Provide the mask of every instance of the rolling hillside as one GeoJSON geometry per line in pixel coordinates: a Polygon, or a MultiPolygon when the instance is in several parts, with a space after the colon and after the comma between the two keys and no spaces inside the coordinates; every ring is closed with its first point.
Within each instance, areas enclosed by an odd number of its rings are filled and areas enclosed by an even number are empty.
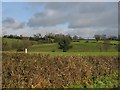
{"type": "MultiPolygon", "coordinates": [[[[86,42],[86,40],[81,40],[78,42],[72,42],[72,44],[71,42],[72,48],[69,49],[68,52],[100,52],[100,47],[103,47],[101,46],[103,42],[103,41],[96,42],[95,40],[89,40],[89,42],[86,42]]],[[[38,42],[34,41],[28,41],[32,43],[32,44],[28,49],[29,52],[62,52],[62,50],[57,48],[59,47],[57,43],[43,44],[39,44],[38,42]]],[[[3,42],[7,42],[8,46],[11,46],[13,42],[14,43],[18,43],[23,42],[23,40],[13,39],[4,38],[3,41],[3,42]]],[[[116,52],[117,50],[116,45],[119,43],[116,41],[110,41],[111,44],[108,46],[110,47],[108,51],[111,52],[116,52]]],[[[6,50],[9,51],[15,51],[15,49],[9,49],[11,50],[6,50]]]]}

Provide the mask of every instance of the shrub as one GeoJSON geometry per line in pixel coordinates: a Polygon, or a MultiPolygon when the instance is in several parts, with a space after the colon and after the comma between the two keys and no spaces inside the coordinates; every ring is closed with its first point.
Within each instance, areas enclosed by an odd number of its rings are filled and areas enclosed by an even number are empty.
{"type": "Polygon", "coordinates": [[[59,49],[60,49],[64,50],[62,51],[65,52],[71,48],[72,48],[72,45],[70,45],[71,41],[68,37],[64,36],[65,37],[61,38],[59,42],[58,41],[59,49]]]}

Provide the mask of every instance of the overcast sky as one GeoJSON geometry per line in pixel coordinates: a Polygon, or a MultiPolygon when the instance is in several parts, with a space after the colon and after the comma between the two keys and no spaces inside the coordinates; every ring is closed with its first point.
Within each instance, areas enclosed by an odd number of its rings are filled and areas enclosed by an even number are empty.
{"type": "Polygon", "coordinates": [[[34,3],[22,2],[3,2],[2,5],[2,26],[3,34],[15,34],[20,35],[20,34],[28,36],[38,33],[40,33],[43,35],[45,35],[47,33],[60,33],[73,35],[77,35],[85,38],[94,36],[94,34],[100,34],[113,35],[117,35],[118,33],[118,3],[116,2],[65,2],[43,2],[45,3],[39,2],[34,3]]]}
{"type": "Polygon", "coordinates": [[[118,2],[120,0],[0,0],[3,2],[118,2]]]}

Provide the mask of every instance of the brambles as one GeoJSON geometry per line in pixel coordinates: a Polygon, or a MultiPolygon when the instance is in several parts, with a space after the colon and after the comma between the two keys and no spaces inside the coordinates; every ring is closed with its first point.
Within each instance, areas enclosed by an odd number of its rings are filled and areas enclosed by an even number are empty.
{"type": "MultiPolygon", "coordinates": [[[[118,78],[118,61],[116,56],[53,56],[46,54],[30,54],[16,53],[10,54],[12,53],[3,53],[3,78],[2,84],[3,88],[16,88],[14,87],[21,88],[47,88],[45,87],[50,88],[48,87],[54,88],[58,88],[79,84],[84,86],[82,87],[88,87],[85,85],[93,85],[94,83],[98,83],[99,77],[105,77],[103,76],[109,77],[110,75],[114,75],[115,78],[118,78]]],[[[116,84],[117,83],[113,83],[113,84],[111,87],[114,87],[114,84],[116,84]]]]}

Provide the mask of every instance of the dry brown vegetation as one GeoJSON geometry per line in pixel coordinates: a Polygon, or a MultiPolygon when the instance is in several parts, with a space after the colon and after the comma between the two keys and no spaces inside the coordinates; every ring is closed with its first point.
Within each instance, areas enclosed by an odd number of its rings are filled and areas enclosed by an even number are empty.
{"type": "Polygon", "coordinates": [[[98,76],[108,76],[112,74],[116,75],[117,77],[118,71],[118,57],[116,56],[56,56],[37,54],[32,54],[14,53],[13,54],[7,53],[3,53],[2,68],[3,66],[3,79],[2,84],[3,88],[16,88],[14,87],[21,88],[49,88],[47,87],[56,88],[61,88],[61,87],[73,85],[78,84],[83,84],[86,82],[92,85],[98,76]]]}

